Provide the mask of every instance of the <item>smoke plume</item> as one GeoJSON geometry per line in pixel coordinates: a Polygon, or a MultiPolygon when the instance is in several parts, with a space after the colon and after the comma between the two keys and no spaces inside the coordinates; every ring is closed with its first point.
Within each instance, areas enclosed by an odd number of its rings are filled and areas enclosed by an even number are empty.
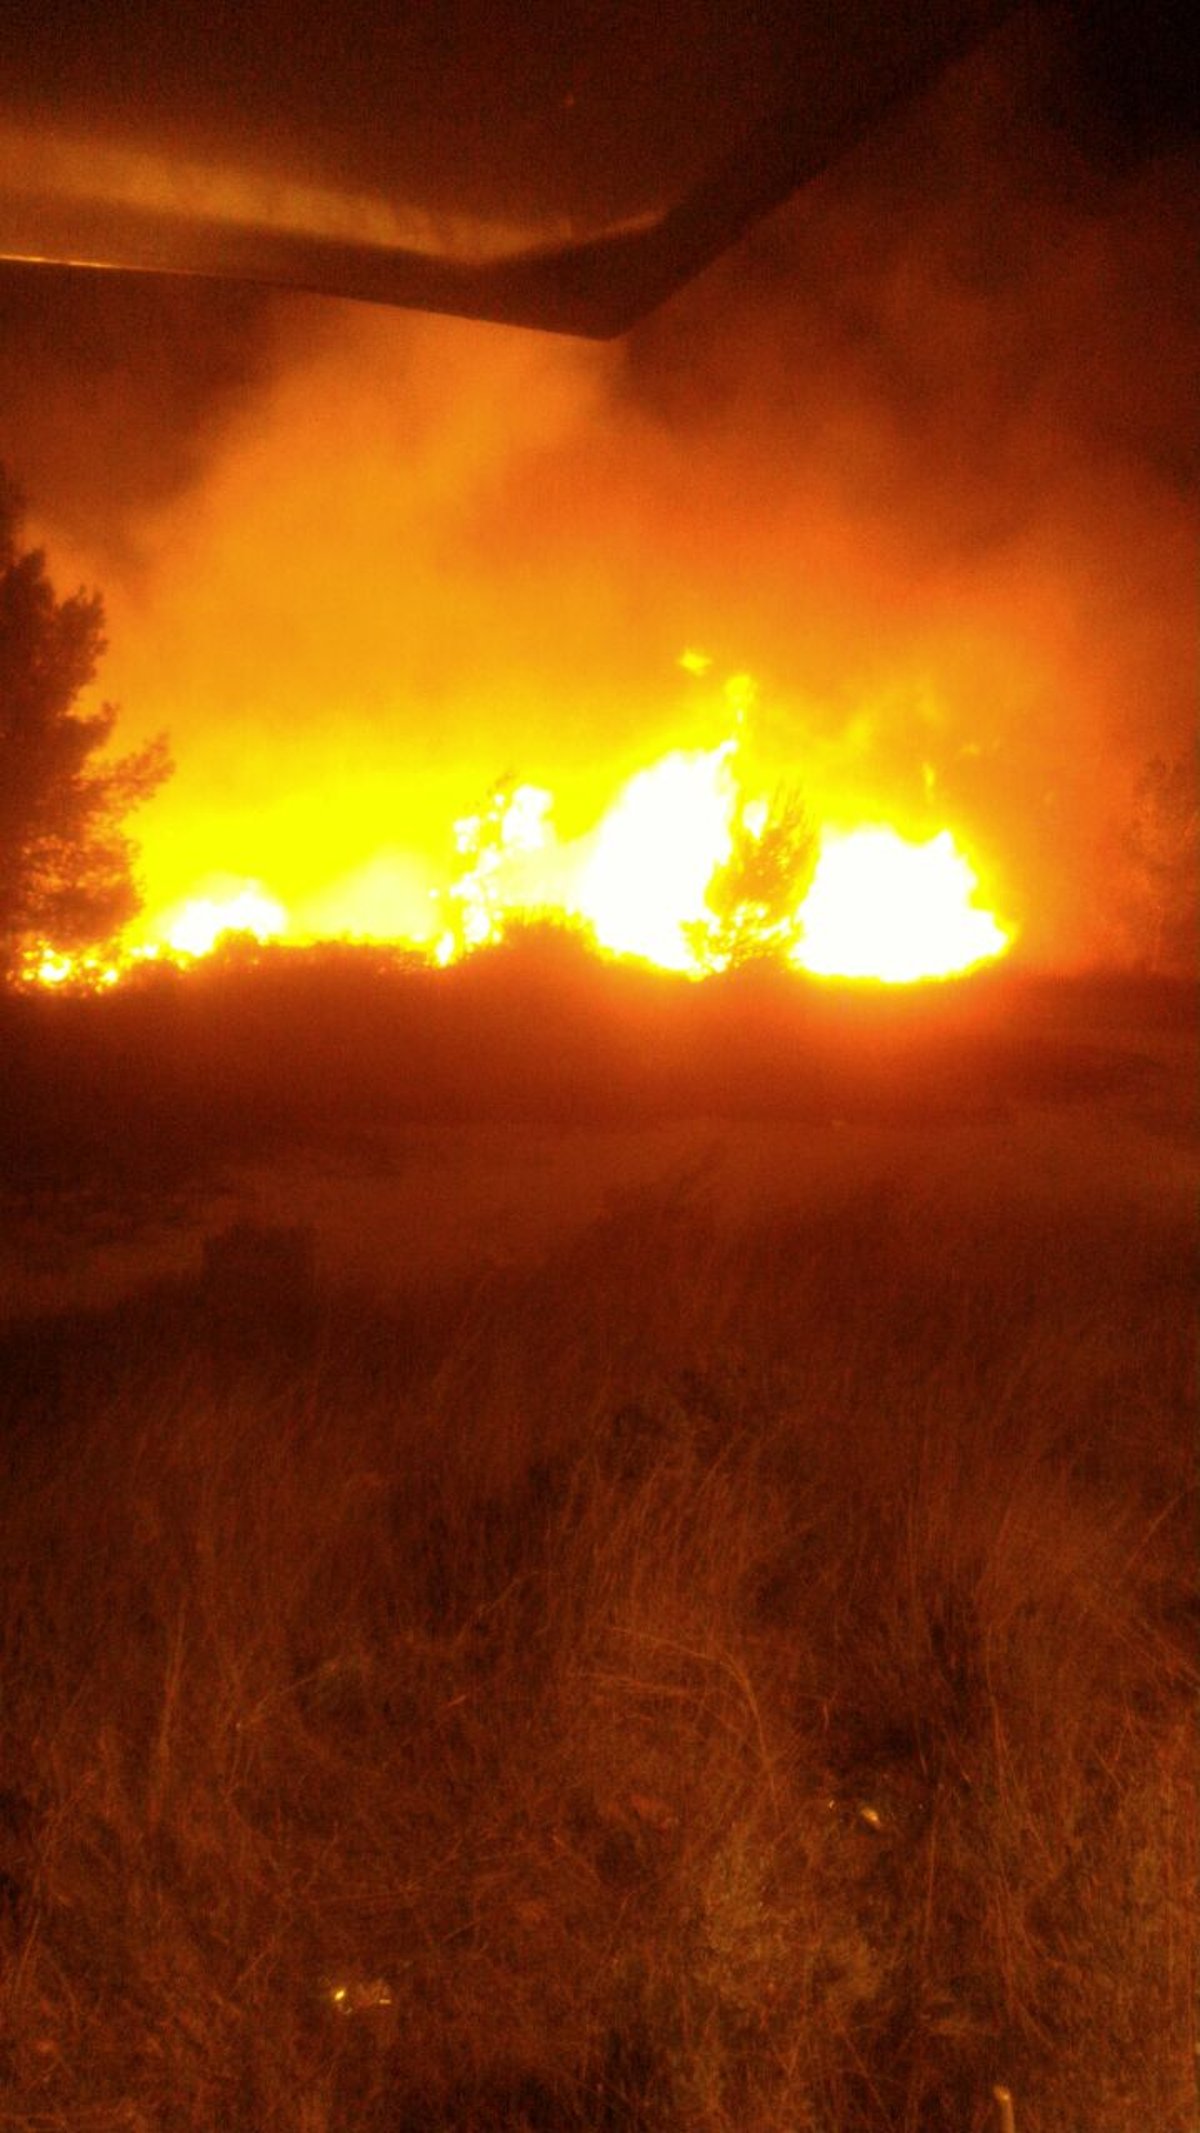
{"type": "Polygon", "coordinates": [[[215,874],[256,878],[315,923],[351,923],[356,904],[414,931],[448,865],[450,824],[505,771],[553,788],[563,835],[586,828],[629,772],[671,746],[717,742],[730,725],[722,678],[749,671],[759,683],[746,740],[766,779],[798,782],[817,816],[961,832],[1034,960],[1072,965],[1122,950],[1118,854],[1145,764],[1187,751],[1195,703],[1195,482],[1197,162],[1186,145],[1143,137],[1116,154],[1045,29],[1024,20],[772,218],[623,342],[603,348],[485,326],[236,291],[9,271],[10,327],[0,339],[0,453],[29,494],[57,577],[101,586],[111,626],[103,693],[120,701],[124,742],[166,728],[179,769],[140,826],[149,902],[163,904],[215,874]],[[678,671],[685,645],[712,656],[703,682],[678,671]]]}

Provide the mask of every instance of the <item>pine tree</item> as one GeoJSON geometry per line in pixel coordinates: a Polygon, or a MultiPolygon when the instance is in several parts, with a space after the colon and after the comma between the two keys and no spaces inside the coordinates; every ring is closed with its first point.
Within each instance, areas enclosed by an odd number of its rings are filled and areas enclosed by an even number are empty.
{"type": "Polygon", "coordinates": [[[111,704],[83,714],[75,708],[79,695],[93,680],[106,645],[102,599],[82,590],[60,601],[47,577],[44,553],[19,546],[20,499],[0,469],[0,980],[12,980],[28,957],[46,949],[73,954],[109,942],[140,906],[133,870],[134,849],[123,826],[128,813],[151,796],[171,772],[165,741],[161,737],[121,759],[103,758],[117,719],[111,704]]]}

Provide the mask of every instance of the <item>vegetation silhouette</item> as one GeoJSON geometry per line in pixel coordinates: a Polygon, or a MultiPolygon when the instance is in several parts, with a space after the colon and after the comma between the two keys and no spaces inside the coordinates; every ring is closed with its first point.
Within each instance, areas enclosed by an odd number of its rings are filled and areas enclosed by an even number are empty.
{"type": "Polygon", "coordinates": [[[729,1231],[672,1190],[624,1201],[538,1264],[494,1269],[441,1296],[387,1294],[397,1240],[379,1223],[377,1296],[313,1281],[303,1232],[241,1227],[210,1241],[202,1273],[108,1311],[0,1329],[0,1665],[5,1755],[0,1804],[0,2118],[11,2133],[140,2124],[178,2133],[717,2133],[982,2128],[997,2082],[1016,2096],[1023,2133],[1126,2133],[1194,2124],[1194,1507],[1190,1220],[1110,1204],[943,1204],[895,1183],[857,1192],[848,1169],[822,1198],[729,1231]]]}
{"type": "MultiPolygon", "coordinates": [[[[1191,1210],[1117,1194],[1100,1158],[1084,1192],[975,1179],[1022,1101],[1075,1103],[1081,1145],[1105,1146],[1134,1078],[1194,1030],[1195,990],[1157,980],[1047,982],[1005,969],[915,990],[828,985],[756,963],[701,981],[596,958],[582,938],[538,920],[445,969],[385,947],[291,949],[236,936],[189,967],[147,964],[110,990],[12,988],[0,995],[0,1155],[5,1208],[24,1237],[137,1239],[137,1223],[190,1230],[190,1249],[112,1308],[85,1306],[59,1260],[62,1306],[0,1317],[0,2121],[14,2133],[137,2122],[170,2133],[784,2133],[978,2127],[1003,2082],[1031,2132],[1112,2133],[1189,2124],[1194,2036],[1193,1761],[1196,1694],[1191,1210]],[[584,1162],[618,1121],[699,1118],[663,1182],[594,1196],[598,1216],[524,1256],[473,1219],[462,1263],[419,1261],[402,1207],[432,1226],[488,1142],[516,1142],[531,1217],[572,1135],[440,1131],[509,1119],[581,1124],[584,1162]],[[722,1116],[817,1120],[790,1148],[803,1191],[723,1216],[705,1181],[710,1122],[722,1116]],[[966,1116],[996,1129],[964,1136],[934,1193],[925,1126],[966,1116]],[[255,1182],[249,1209],[207,1189],[244,1154],[255,1182]],[[918,1124],[895,1137],[834,1132],[854,1119],[918,1124]],[[353,1280],[330,1247],[336,1225],[355,1226],[353,1280]],[[863,1139],[887,1141],[870,1180],[863,1139]]],[[[1164,1149],[1187,1124],[1172,1078],[1149,1102],[1164,1149]]]]}
{"type": "Polygon", "coordinates": [[[76,700],[93,679],[106,646],[102,597],[82,590],[60,601],[48,579],[43,551],[20,548],[21,498],[0,467],[0,980],[12,978],[28,955],[46,950],[76,953],[111,941],[139,908],[132,845],[123,827],[126,816],[153,794],[171,772],[166,743],[161,736],[121,759],[102,759],[117,722],[113,705],[82,714],[76,700]]]}
{"type": "Polygon", "coordinates": [[[1200,880],[1200,816],[1195,763],[1182,757],[1170,760],[1155,756],[1144,766],[1137,788],[1124,846],[1132,873],[1129,901],[1145,964],[1153,972],[1194,973],[1200,965],[1200,917],[1197,906],[1197,885],[1200,880]]]}
{"type": "Polygon", "coordinates": [[[538,922],[443,969],[402,950],[342,943],[300,949],[236,938],[189,966],[146,963],[109,989],[10,988],[0,994],[0,1157],[11,1177],[46,1180],[91,1166],[166,1178],[342,1132],[479,1121],[582,1126],[702,1118],[941,1120],[994,1117],[1013,1101],[1078,1101],[1142,1085],[1158,1071],[1148,1046],[1151,1031],[1190,1030],[1196,1010],[1193,986],[1157,978],[1051,980],[1000,969],[917,989],[827,983],[759,962],[696,982],[651,966],[598,959],[579,935],[538,922]]]}
{"type": "Polygon", "coordinates": [[[715,872],[707,890],[705,916],[683,928],[689,947],[708,971],[736,970],[754,964],[784,961],[802,929],[798,911],[813,877],[818,841],[800,792],[786,788],[775,794],[763,821],[751,823],[741,819],[735,824],[731,854],[715,872]]]}

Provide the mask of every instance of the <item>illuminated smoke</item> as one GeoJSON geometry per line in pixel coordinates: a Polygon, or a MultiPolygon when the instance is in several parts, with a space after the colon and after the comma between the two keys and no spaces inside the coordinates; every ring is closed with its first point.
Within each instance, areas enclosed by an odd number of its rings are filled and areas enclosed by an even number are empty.
{"type": "Polygon", "coordinates": [[[194,293],[149,363],[139,352],[147,301],[110,284],[92,301],[107,352],[98,412],[62,369],[47,418],[14,356],[0,372],[14,387],[0,445],[37,504],[39,451],[52,475],[43,522],[56,578],[102,585],[111,625],[102,689],[122,706],[122,741],[168,730],[178,775],[138,822],[148,900],[145,934],[216,875],[258,884],[290,914],[293,936],[340,930],[435,941],[457,864],[451,830],[501,778],[554,794],[555,841],[528,886],[565,905],[555,857],[593,833],[631,777],[670,756],[708,756],[728,738],[729,707],[716,677],[742,665],[763,678],[741,765],[748,789],[794,783],[829,832],[886,824],[917,848],[949,826],[965,852],[986,855],[985,900],[1017,925],[1032,960],[1076,964],[1112,953],[1121,933],[1121,843],[1148,760],[1174,761],[1190,747],[1195,673],[1192,239],[1196,222],[1195,171],[1177,154],[1106,170],[1044,122],[1012,45],[959,69],[943,88],[804,193],[622,344],[599,348],[480,326],[297,300],[257,307],[209,292],[219,324],[207,343],[194,293]],[[700,644],[713,664],[678,672],[679,646],[700,644]],[[133,325],[123,398],[121,303],[133,325]]]}

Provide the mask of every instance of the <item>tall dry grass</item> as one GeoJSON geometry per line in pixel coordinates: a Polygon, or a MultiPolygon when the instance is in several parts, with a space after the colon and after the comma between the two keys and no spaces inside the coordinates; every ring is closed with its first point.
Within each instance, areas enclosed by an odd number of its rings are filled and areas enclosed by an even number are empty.
{"type": "Polygon", "coordinates": [[[976,2133],[996,2123],[993,2085],[1012,2089],[1019,2133],[1194,2133],[1194,1573],[1190,1240],[1164,1222],[1094,1206],[974,1219],[884,1193],[734,1236],[668,1196],[625,1207],[548,1265],[393,1309],[327,1295],[304,1327],[256,1326],[184,1291],[8,1340],[3,1448],[0,1838],[1,2126],[21,2133],[886,2133],[976,2133]]]}

